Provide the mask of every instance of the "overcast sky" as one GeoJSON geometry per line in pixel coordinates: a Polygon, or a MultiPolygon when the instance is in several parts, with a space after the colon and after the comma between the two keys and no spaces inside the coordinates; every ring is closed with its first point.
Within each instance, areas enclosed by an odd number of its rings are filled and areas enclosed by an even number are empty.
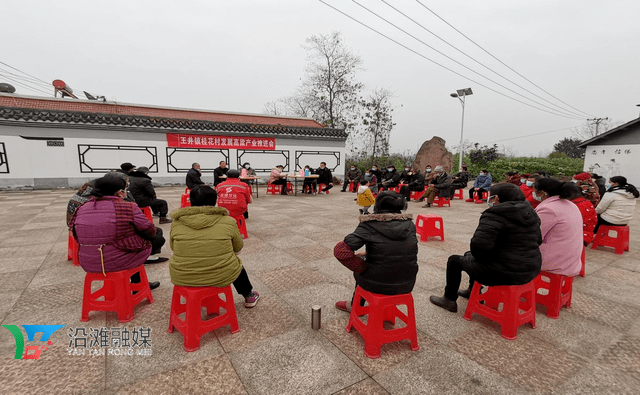
{"type": "MultiPolygon", "coordinates": [[[[412,49],[420,56],[381,36],[317,0],[115,1],[1,1],[0,33],[3,39],[0,61],[48,82],[60,78],[79,93],[84,90],[121,102],[261,114],[264,103],[291,94],[302,80],[307,56],[302,46],[308,36],[341,31],[347,45],[362,58],[365,68],[357,76],[368,88],[385,87],[395,92],[394,128],[391,139],[392,151],[416,150],[426,140],[438,135],[454,146],[460,140],[461,104],[449,95],[457,89],[472,87],[474,95],[468,97],[465,114],[465,139],[485,144],[505,145],[518,155],[535,155],[551,152],[554,143],[572,134],[570,128],[582,125],[588,117],[607,117],[620,124],[638,117],[640,98],[640,23],[640,0],[551,0],[517,1],[510,0],[420,1],[439,16],[517,72],[567,104],[563,104],[514,73],[473,44],[415,0],[390,0],[386,1],[463,52],[521,86],[517,87],[449,46],[379,0],[357,1],[426,43],[495,82],[491,82],[439,54],[348,0],[324,0],[330,5],[412,49]],[[555,116],[505,97],[492,89],[545,110],[576,113],[582,118],[555,116]],[[457,75],[423,58],[426,57],[463,75],[457,75]],[[495,83],[504,85],[517,93],[509,92],[495,83]],[[531,103],[529,97],[542,104],[531,103]]],[[[45,95],[17,85],[0,75],[0,82],[11,82],[21,95],[45,95]]],[[[0,73],[18,72],[0,64],[0,73]]]]}

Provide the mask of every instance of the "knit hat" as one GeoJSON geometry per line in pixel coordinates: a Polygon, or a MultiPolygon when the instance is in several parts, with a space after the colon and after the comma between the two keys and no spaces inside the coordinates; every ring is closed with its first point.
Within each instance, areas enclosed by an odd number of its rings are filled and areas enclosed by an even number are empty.
{"type": "Polygon", "coordinates": [[[581,181],[585,181],[590,179],[591,177],[591,175],[589,173],[585,172],[581,173],[580,173],[573,176],[574,179],[581,181]]]}

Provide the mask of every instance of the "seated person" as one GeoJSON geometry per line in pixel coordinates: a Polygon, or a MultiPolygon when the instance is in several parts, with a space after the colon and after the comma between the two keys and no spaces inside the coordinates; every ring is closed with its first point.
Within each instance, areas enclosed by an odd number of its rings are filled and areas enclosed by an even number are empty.
{"type": "MultiPolygon", "coordinates": [[[[303,182],[302,193],[304,193],[306,189],[308,194],[314,194],[314,196],[317,192],[317,178],[305,178],[303,182]]],[[[305,175],[310,174],[308,175],[313,175],[314,173],[313,169],[311,169],[309,165],[305,165],[304,170],[305,175]]]]}
{"type": "MultiPolygon", "coordinates": [[[[121,178],[109,176],[105,176],[95,180],[90,200],[78,207],[70,222],[70,226],[79,245],[79,263],[86,272],[95,273],[114,272],[131,269],[146,263],[154,263],[147,261],[152,252],[159,253],[165,241],[160,230],[155,228],[135,203],[124,201],[126,182],[121,178]]],[[[140,275],[133,275],[131,282],[140,283],[140,275]]],[[[160,282],[150,282],[150,288],[154,289],[160,286],[160,282]]],[[[168,258],[158,258],[157,262],[166,261],[168,258]]]]}
{"type": "MultiPolygon", "coordinates": [[[[374,208],[374,215],[360,216],[360,223],[353,233],[346,236],[343,242],[339,242],[334,249],[334,255],[342,263],[352,260],[365,260],[360,265],[366,265],[366,270],[353,273],[356,285],[369,292],[386,295],[393,295],[411,293],[415,283],[418,270],[417,258],[418,246],[415,227],[411,214],[403,214],[402,211],[406,209],[406,202],[403,196],[397,193],[389,191],[384,191],[379,194],[375,201],[374,208]],[[353,253],[363,246],[367,247],[365,251],[353,253]]],[[[353,301],[353,297],[351,301],[340,301],[335,304],[337,309],[350,312],[353,301]]]]}
{"type": "Polygon", "coordinates": [[[70,227],[71,220],[79,207],[91,199],[91,194],[95,180],[93,180],[82,185],[79,189],[71,198],[68,203],[67,208],[67,213],[66,218],[67,226],[70,227]]]}
{"type": "Polygon", "coordinates": [[[383,167],[382,181],[378,184],[378,189],[381,190],[381,188],[387,189],[396,187],[399,185],[401,178],[401,173],[397,172],[394,165],[389,165],[386,169],[386,172],[383,167]]]}
{"type": "Polygon", "coordinates": [[[627,179],[622,176],[615,176],[610,178],[609,183],[609,187],[597,206],[596,210],[598,218],[598,222],[593,232],[596,233],[600,225],[619,226],[625,226],[632,220],[637,198],[640,196],[639,192],[634,185],[627,183],[627,179]]]}
{"type": "Polygon", "coordinates": [[[451,182],[451,189],[450,196],[454,196],[457,189],[462,189],[466,188],[469,180],[469,174],[466,167],[463,163],[462,170],[455,174],[456,175],[452,177],[451,182]]]}
{"type": "Polygon", "coordinates": [[[188,172],[186,176],[186,185],[190,190],[194,190],[199,186],[206,184],[201,180],[201,173],[200,168],[201,168],[199,163],[193,163],[191,168],[188,172]]]}
{"type": "Polygon", "coordinates": [[[345,192],[352,182],[353,183],[352,192],[356,193],[361,177],[362,179],[362,174],[361,170],[354,165],[351,165],[349,170],[345,175],[345,180],[341,192],[345,192]]]}
{"type": "Polygon", "coordinates": [[[592,173],[591,175],[593,182],[597,185],[600,198],[606,193],[606,182],[605,178],[595,173],[592,173]]]}
{"type": "Polygon", "coordinates": [[[319,167],[316,172],[319,176],[316,183],[325,185],[324,189],[321,193],[325,193],[333,187],[333,179],[332,175],[331,170],[327,168],[325,162],[321,162],[319,167]]]}
{"type": "Polygon", "coordinates": [[[256,305],[260,297],[258,292],[254,291],[251,283],[238,255],[243,246],[243,240],[238,230],[236,220],[228,216],[227,209],[220,207],[214,207],[217,200],[217,193],[210,186],[202,186],[191,192],[191,207],[180,208],[170,214],[174,220],[171,227],[170,244],[173,254],[169,264],[171,280],[176,286],[211,287],[223,288],[233,284],[237,292],[245,298],[244,306],[250,308],[256,305]]]}
{"type": "Polygon", "coordinates": [[[283,171],[284,165],[278,165],[272,169],[268,181],[269,184],[282,185],[281,195],[288,195],[287,190],[287,180],[286,175],[283,171]]]}
{"type": "Polygon", "coordinates": [[[600,200],[600,195],[598,186],[591,177],[590,173],[584,172],[580,172],[575,174],[572,178],[572,182],[582,189],[582,196],[588,199],[592,204],[595,208],[597,206],[600,200]]]}
{"type": "MultiPolygon", "coordinates": [[[[247,162],[242,165],[241,173],[244,170],[246,170],[246,176],[249,177],[255,177],[256,175],[256,173],[254,169],[250,167],[250,163],[247,162]]],[[[252,181],[254,180],[250,180],[248,181],[252,181]]]]}
{"type": "Polygon", "coordinates": [[[222,182],[226,180],[226,174],[229,169],[227,168],[227,164],[224,160],[219,162],[219,167],[215,168],[214,171],[214,186],[216,186],[222,182]]]}
{"type": "Polygon", "coordinates": [[[581,261],[583,246],[583,223],[579,208],[569,200],[572,196],[573,182],[564,183],[552,178],[541,178],[534,183],[532,196],[541,202],[535,209],[540,219],[543,242],[540,248],[542,255],[542,271],[568,276],[576,276],[580,271],[582,266],[581,261]]]}
{"type": "Polygon", "coordinates": [[[475,280],[486,286],[521,285],[530,282],[540,273],[542,261],[539,247],[542,242],[539,219],[531,205],[525,202],[523,192],[513,184],[506,183],[493,186],[487,202],[489,206],[482,214],[470,244],[470,250],[463,255],[451,255],[448,260],[446,271],[446,284],[443,297],[431,296],[430,302],[451,312],[457,312],[457,301],[458,295],[469,299],[475,280]],[[469,286],[467,290],[459,290],[462,270],[469,275],[469,286]]]}
{"type": "Polygon", "coordinates": [[[426,197],[427,201],[427,204],[421,207],[425,208],[430,207],[437,196],[441,198],[451,198],[451,178],[449,174],[444,171],[442,166],[437,166],[434,170],[435,176],[424,193],[418,201],[423,201],[426,197]]]}
{"type": "Polygon", "coordinates": [[[594,230],[597,223],[597,216],[594,205],[585,197],[581,188],[574,184],[571,189],[571,195],[569,198],[578,208],[581,214],[583,225],[583,240],[584,246],[589,245],[595,237],[594,230]]]}
{"type": "Polygon", "coordinates": [[[477,198],[479,201],[482,197],[483,192],[487,192],[491,189],[492,183],[492,177],[488,170],[481,170],[478,176],[474,182],[473,187],[469,191],[469,199],[465,200],[467,202],[474,202],[474,193],[477,193],[477,198]]]}
{"type": "Polygon", "coordinates": [[[371,169],[367,170],[364,175],[364,180],[367,181],[367,185],[372,193],[375,194],[379,193],[378,192],[378,179],[373,166],[371,169]]]}
{"type": "Polygon", "coordinates": [[[534,173],[528,176],[524,184],[523,183],[520,187],[525,196],[525,200],[529,202],[534,209],[538,206],[540,202],[534,198],[532,194],[533,190],[533,186],[536,181],[541,178],[541,177],[534,173]]]}
{"type": "Polygon", "coordinates": [[[510,171],[504,174],[504,176],[506,181],[515,185],[518,186],[522,183],[520,181],[521,177],[517,170],[515,171],[510,171]]]}
{"type": "Polygon", "coordinates": [[[219,184],[216,188],[218,199],[218,206],[227,209],[231,217],[237,217],[244,216],[244,218],[248,218],[248,204],[252,202],[251,187],[239,179],[240,173],[236,170],[231,169],[226,173],[227,177],[227,180],[219,184]]]}
{"type": "Polygon", "coordinates": [[[151,181],[153,179],[148,175],[149,169],[146,167],[140,167],[136,170],[129,173],[130,181],[129,189],[139,207],[150,207],[154,214],[158,214],[160,224],[164,224],[173,222],[170,218],[167,218],[168,210],[168,205],[165,200],[157,198],[156,193],[151,181]]]}
{"type": "Polygon", "coordinates": [[[409,168],[405,179],[406,185],[401,186],[400,193],[405,197],[406,201],[410,201],[410,195],[411,191],[415,191],[422,192],[424,191],[425,182],[424,178],[419,171],[415,172],[413,168],[409,168]]]}

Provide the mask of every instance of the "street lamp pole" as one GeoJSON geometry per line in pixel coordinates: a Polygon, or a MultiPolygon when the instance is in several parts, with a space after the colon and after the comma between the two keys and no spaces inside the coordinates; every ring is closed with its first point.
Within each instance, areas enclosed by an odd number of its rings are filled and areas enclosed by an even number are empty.
{"type": "Polygon", "coordinates": [[[462,171],[463,153],[463,143],[464,121],[464,117],[466,96],[474,94],[470,88],[463,89],[457,90],[457,93],[451,93],[450,96],[456,98],[458,98],[462,106],[462,115],[461,130],[461,134],[459,150],[459,167],[458,171],[462,171]]]}

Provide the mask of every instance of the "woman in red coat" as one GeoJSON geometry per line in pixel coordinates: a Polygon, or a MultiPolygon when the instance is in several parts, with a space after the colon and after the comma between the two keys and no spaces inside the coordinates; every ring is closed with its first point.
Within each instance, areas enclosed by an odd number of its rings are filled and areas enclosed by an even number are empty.
{"type": "Polygon", "coordinates": [[[573,189],[573,194],[570,200],[579,208],[583,222],[583,238],[585,246],[589,245],[595,237],[594,230],[597,223],[597,214],[594,206],[588,198],[583,195],[583,190],[577,184],[573,189]]]}

